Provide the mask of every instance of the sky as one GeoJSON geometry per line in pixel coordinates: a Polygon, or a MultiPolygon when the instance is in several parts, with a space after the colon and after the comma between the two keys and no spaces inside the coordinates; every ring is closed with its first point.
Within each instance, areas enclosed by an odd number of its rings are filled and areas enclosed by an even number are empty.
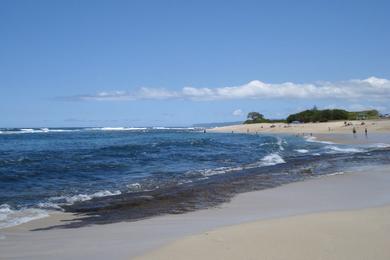
{"type": "Polygon", "coordinates": [[[91,1],[54,0],[44,1],[0,0],[0,127],[128,126],[187,126],[196,123],[243,121],[249,111],[257,111],[269,118],[280,118],[315,105],[319,108],[342,108],[352,110],[377,109],[382,113],[390,113],[390,1],[259,1],[148,1],[91,1]]]}

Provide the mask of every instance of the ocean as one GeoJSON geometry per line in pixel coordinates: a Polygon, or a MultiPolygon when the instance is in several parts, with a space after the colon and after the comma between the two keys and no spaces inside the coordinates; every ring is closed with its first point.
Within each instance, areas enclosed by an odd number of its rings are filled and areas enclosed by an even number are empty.
{"type": "Polygon", "coordinates": [[[215,206],[227,201],[238,193],[274,187],[288,183],[330,174],[342,174],[347,168],[390,162],[390,145],[384,144],[342,145],[318,141],[312,136],[305,137],[290,135],[203,133],[203,130],[195,128],[127,128],[0,128],[0,229],[47,216],[51,211],[63,211],[83,215],[82,219],[75,223],[64,224],[63,227],[78,227],[93,224],[102,224],[123,221],[132,221],[163,214],[175,214],[215,206]]]}

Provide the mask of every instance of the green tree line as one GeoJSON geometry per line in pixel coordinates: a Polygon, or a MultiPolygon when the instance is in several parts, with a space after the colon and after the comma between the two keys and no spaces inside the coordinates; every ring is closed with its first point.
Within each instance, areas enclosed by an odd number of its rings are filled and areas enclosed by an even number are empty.
{"type": "Polygon", "coordinates": [[[324,122],[338,120],[358,120],[375,119],[379,118],[379,112],[376,110],[370,110],[355,112],[351,112],[346,110],[340,109],[331,109],[319,110],[315,107],[312,109],[306,110],[301,112],[289,115],[286,120],[274,120],[266,119],[263,115],[258,112],[252,112],[248,113],[247,119],[243,124],[262,123],[285,122],[289,123],[297,121],[302,123],[315,122],[324,122]]]}

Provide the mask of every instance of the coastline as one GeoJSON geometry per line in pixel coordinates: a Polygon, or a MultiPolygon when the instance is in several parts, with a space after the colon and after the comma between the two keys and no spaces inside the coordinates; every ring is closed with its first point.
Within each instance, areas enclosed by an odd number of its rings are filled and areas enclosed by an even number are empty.
{"type": "MultiPolygon", "coordinates": [[[[218,207],[176,215],[166,215],[138,221],[103,225],[95,225],[87,227],[72,229],[55,229],[43,231],[32,231],[30,230],[53,224],[53,217],[38,220],[0,231],[0,247],[3,258],[40,259],[49,259],[54,257],[58,259],[83,258],[105,259],[111,257],[118,259],[127,259],[144,254],[181,238],[220,228],[249,222],[322,212],[359,209],[384,206],[390,203],[390,182],[389,165],[352,169],[347,173],[310,179],[306,181],[292,183],[274,188],[240,194],[233,198],[231,202],[223,204],[218,207]]],[[[63,221],[60,213],[55,221],[63,221]]]]}
{"type": "Polygon", "coordinates": [[[208,129],[208,132],[215,133],[236,133],[259,134],[279,134],[304,136],[319,141],[340,144],[372,144],[376,143],[383,144],[385,143],[390,144],[390,119],[379,119],[377,120],[351,120],[347,121],[350,125],[345,126],[343,121],[335,121],[315,123],[290,124],[282,123],[267,123],[245,124],[234,125],[219,127],[208,129]],[[354,127],[358,133],[355,134],[351,133],[354,127]],[[368,132],[366,136],[365,132],[366,127],[368,132]]]}

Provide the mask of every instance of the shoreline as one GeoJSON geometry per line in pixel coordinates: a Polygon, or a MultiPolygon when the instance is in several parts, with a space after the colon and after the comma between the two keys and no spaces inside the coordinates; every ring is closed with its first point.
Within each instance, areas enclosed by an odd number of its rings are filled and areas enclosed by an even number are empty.
{"type": "MultiPolygon", "coordinates": [[[[34,221],[11,228],[0,230],[0,248],[4,257],[9,258],[48,259],[55,256],[60,259],[93,257],[99,259],[114,257],[118,259],[126,259],[144,254],[179,239],[218,228],[261,220],[271,219],[322,212],[358,209],[383,206],[390,203],[390,182],[389,165],[353,169],[348,173],[330,176],[325,176],[288,184],[274,188],[240,194],[233,198],[231,202],[223,204],[218,207],[177,215],[166,215],[138,221],[103,225],[96,225],[74,229],[56,229],[44,231],[29,231],[38,228],[52,224],[56,221],[62,221],[62,214],[57,215],[58,219],[51,217],[34,221]]],[[[68,216],[68,221],[74,216],[68,216]]]]}
{"type": "Polygon", "coordinates": [[[354,145],[363,144],[361,145],[377,144],[390,145],[390,119],[379,119],[377,120],[352,120],[347,121],[350,125],[345,126],[343,121],[335,121],[316,123],[288,124],[286,123],[267,123],[245,124],[225,126],[208,129],[208,132],[213,133],[229,133],[252,134],[277,134],[301,136],[310,138],[312,137],[314,141],[327,142],[338,144],[350,144],[354,145]],[[353,135],[352,131],[355,126],[357,133],[353,135]],[[366,127],[368,131],[367,135],[364,133],[366,127]]]}

